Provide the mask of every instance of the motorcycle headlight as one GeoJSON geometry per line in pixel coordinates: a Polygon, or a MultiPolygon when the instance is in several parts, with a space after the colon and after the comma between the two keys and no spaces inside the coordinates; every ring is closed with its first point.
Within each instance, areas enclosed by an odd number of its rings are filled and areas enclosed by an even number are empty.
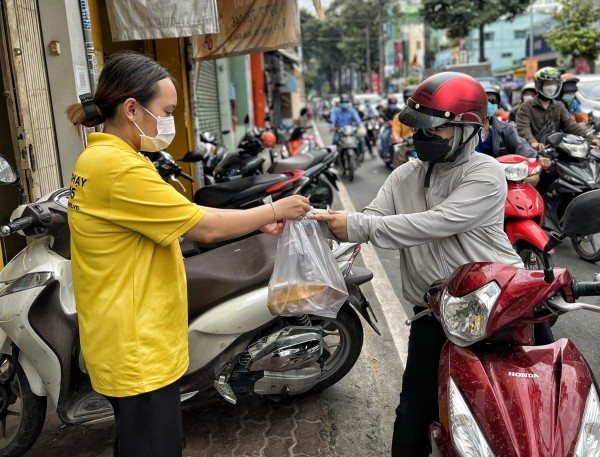
{"type": "Polygon", "coordinates": [[[500,288],[496,282],[493,281],[462,297],[454,297],[445,291],[442,298],[441,307],[441,322],[448,337],[451,341],[459,346],[467,346],[484,338],[486,334],[489,316],[501,292],[500,288]]]}
{"type": "Polygon", "coordinates": [[[501,164],[503,166],[506,178],[509,181],[517,182],[525,180],[528,176],[529,170],[528,162],[524,161],[522,162],[509,164],[505,163],[501,164]]]}
{"type": "Polygon", "coordinates": [[[573,457],[600,457],[600,408],[598,395],[594,386],[592,385],[589,391],[577,443],[573,457]]]}
{"type": "Polygon", "coordinates": [[[27,274],[11,282],[0,282],[0,297],[25,290],[38,287],[45,286],[54,279],[54,274],[51,272],[37,272],[33,273],[27,274]]]}
{"type": "Polygon", "coordinates": [[[586,141],[581,144],[572,144],[562,143],[569,154],[569,155],[575,158],[583,158],[587,157],[588,153],[588,145],[586,141]]]}
{"type": "Polygon", "coordinates": [[[449,410],[452,440],[457,450],[461,457],[495,457],[483,433],[478,425],[476,420],[453,379],[449,379],[449,410]]]}

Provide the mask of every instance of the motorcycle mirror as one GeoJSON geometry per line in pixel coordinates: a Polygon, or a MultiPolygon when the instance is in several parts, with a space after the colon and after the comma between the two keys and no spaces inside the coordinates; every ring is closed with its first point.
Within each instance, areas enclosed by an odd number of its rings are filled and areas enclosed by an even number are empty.
{"type": "Polygon", "coordinates": [[[4,156],[0,155],[0,184],[7,185],[11,185],[16,184],[19,178],[15,170],[11,164],[4,156]]]}
{"type": "Polygon", "coordinates": [[[248,124],[250,123],[250,119],[248,113],[244,118],[244,124],[248,124]]]}
{"type": "Polygon", "coordinates": [[[547,137],[547,143],[548,143],[555,147],[559,145],[564,137],[565,136],[562,132],[558,132],[552,134],[547,137]]]}
{"type": "Polygon", "coordinates": [[[600,189],[586,192],[574,198],[565,210],[562,229],[564,233],[570,237],[591,235],[600,232],[600,189]]]}

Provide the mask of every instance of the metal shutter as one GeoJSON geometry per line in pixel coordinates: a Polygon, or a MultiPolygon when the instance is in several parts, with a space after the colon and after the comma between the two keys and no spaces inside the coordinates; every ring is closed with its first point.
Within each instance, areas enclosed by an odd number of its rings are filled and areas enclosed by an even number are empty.
{"type": "Polygon", "coordinates": [[[14,85],[10,91],[16,101],[16,125],[20,167],[25,173],[29,197],[32,201],[60,187],[61,182],[51,105],[39,19],[37,0],[4,0],[4,14],[6,19],[11,71],[14,78],[14,85]]]}
{"type": "Polygon", "coordinates": [[[195,61],[195,73],[194,77],[195,89],[194,115],[196,128],[203,132],[207,131],[212,133],[222,143],[222,139],[218,87],[216,61],[213,60],[195,61]]]}

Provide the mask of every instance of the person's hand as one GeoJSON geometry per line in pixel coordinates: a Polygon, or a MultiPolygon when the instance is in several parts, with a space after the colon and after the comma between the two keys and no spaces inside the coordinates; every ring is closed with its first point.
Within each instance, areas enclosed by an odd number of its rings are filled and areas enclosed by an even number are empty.
{"type": "Polygon", "coordinates": [[[270,224],[263,226],[263,227],[259,229],[264,233],[275,236],[279,236],[283,231],[283,229],[285,225],[285,223],[280,221],[277,221],[270,224]]]}
{"type": "Polygon", "coordinates": [[[308,219],[314,220],[321,221],[325,222],[330,231],[341,241],[348,241],[347,220],[347,214],[345,213],[329,210],[328,214],[322,213],[312,214],[308,216],[308,219]]]}
{"type": "Polygon", "coordinates": [[[275,211],[275,217],[276,221],[285,220],[300,220],[305,217],[307,213],[312,209],[308,198],[300,195],[294,195],[278,200],[272,204],[275,211]]]}
{"type": "Polygon", "coordinates": [[[537,160],[543,169],[548,169],[551,165],[552,163],[550,159],[546,157],[538,157],[537,160]]]}
{"type": "Polygon", "coordinates": [[[600,148],[600,139],[596,138],[594,138],[593,140],[592,138],[592,142],[596,147],[600,148]]]}
{"type": "Polygon", "coordinates": [[[539,152],[543,150],[544,149],[544,145],[542,143],[534,142],[532,143],[531,144],[532,148],[539,152]]]}
{"type": "Polygon", "coordinates": [[[330,128],[330,132],[335,132],[336,128],[332,126],[330,128]]]}

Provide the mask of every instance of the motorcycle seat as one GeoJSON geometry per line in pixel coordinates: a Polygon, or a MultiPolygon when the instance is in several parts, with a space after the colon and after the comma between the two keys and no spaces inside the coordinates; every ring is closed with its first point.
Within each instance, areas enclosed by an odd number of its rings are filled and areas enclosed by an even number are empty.
{"type": "Polygon", "coordinates": [[[225,208],[234,203],[265,192],[269,187],[289,179],[289,176],[284,174],[266,174],[246,177],[203,187],[197,190],[194,196],[194,202],[199,205],[222,208],[225,208]]]}
{"type": "Polygon", "coordinates": [[[254,289],[266,286],[272,274],[277,246],[277,238],[267,234],[260,234],[215,249],[195,256],[184,259],[187,279],[188,303],[188,318],[190,322],[205,311],[228,298],[233,297],[254,289]]]}
{"type": "Polygon", "coordinates": [[[325,157],[331,153],[326,149],[313,149],[308,152],[288,158],[280,160],[272,164],[269,169],[269,173],[272,173],[290,170],[306,170],[318,163],[322,162],[325,157]]]}

